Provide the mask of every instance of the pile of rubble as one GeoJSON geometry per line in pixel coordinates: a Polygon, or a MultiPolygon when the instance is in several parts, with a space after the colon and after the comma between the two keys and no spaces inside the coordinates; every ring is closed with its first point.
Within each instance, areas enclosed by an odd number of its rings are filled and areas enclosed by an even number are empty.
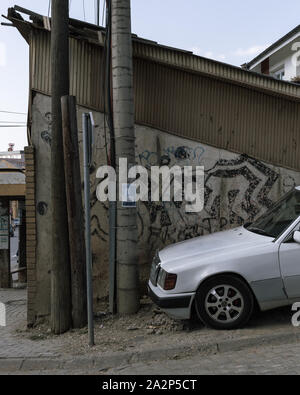
{"type": "Polygon", "coordinates": [[[169,317],[160,309],[154,305],[148,297],[144,296],[141,302],[141,309],[137,314],[126,317],[113,316],[107,313],[103,312],[96,314],[97,320],[101,322],[100,326],[103,328],[108,326],[129,331],[144,331],[147,335],[157,334],[157,335],[169,332],[180,331],[186,329],[186,325],[185,321],[175,320],[169,317]]]}
{"type": "Polygon", "coordinates": [[[184,321],[177,320],[173,320],[173,319],[169,317],[159,309],[158,308],[154,308],[152,312],[152,317],[147,326],[146,325],[147,333],[148,334],[157,334],[157,335],[172,331],[181,331],[185,329],[185,325],[184,321]]]}
{"type": "MultiPolygon", "coordinates": [[[[95,319],[94,323],[95,331],[95,341],[96,345],[92,350],[88,348],[87,335],[87,327],[78,330],[74,329],[60,336],[59,339],[65,346],[65,351],[72,354],[83,354],[93,352],[125,351],[143,347],[152,344],[157,344],[161,341],[159,335],[167,337],[172,334],[174,335],[190,329],[190,325],[187,321],[175,320],[167,316],[164,312],[154,305],[148,297],[144,296],[141,301],[141,308],[137,314],[126,316],[113,315],[108,312],[107,303],[103,303],[100,307],[101,310],[95,314],[95,319]]],[[[49,324],[45,323],[40,323],[33,328],[27,331],[26,335],[29,339],[38,341],[55,337],[49,329],[49,324]]]]}

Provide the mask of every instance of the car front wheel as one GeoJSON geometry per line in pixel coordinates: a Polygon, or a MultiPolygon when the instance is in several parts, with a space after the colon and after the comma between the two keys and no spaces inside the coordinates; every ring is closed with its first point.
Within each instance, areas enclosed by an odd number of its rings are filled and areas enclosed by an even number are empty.
{"type": "Polygon", "coordinates": [[[208,326],[218,329],[235,329],[244,326],[248,321],[252,313],[254,304],[253,296],[248,286],[240,279],[233,276],[225,275],[221,275],[207,280],[200,286],[196,294],[195,305],[198,317],[208,326]]]}

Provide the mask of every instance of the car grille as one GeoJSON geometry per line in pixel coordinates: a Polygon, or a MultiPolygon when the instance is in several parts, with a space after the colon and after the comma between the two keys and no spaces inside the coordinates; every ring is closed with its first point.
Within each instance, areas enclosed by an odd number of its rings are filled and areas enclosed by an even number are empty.
{"type": "Polygon", "coordinates": [[[150,279],[151,283],[155,286],[157,285],[157,280],[160,268],[160,259],[157,251],[153,259],[150,274],[150,279]]]}

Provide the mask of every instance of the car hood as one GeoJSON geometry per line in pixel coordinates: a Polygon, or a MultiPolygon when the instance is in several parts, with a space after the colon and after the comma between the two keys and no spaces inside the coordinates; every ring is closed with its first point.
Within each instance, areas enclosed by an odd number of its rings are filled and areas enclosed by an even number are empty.
{"type": "Polygon", "coordinates": [[[215,233],[208,235],[198,237],[174,244],[167,247],[160,251],[159,254],[162,264],[169,262],[176,261],[197,255],[197,256],[208,253],[217,255],[222,254],[229,250],[234,250],[235,252],[239,249],[244,250],[258,245],[259,244],[264,244],[272,241],[274,238],[257,234],[249,231],[243,227],[239,227],[234,229],[215,233]]]}

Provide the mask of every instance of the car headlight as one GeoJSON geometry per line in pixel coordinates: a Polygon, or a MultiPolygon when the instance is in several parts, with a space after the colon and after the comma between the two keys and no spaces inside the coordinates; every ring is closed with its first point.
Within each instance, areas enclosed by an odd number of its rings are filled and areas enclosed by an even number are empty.
{"type": "Polygon", "coordinates": [[[157,281],[158,285],[165,290],[171,290],[175,288],[177,279],[177,275],[166,272],[165,270],[161,268],[158,276],[158,280],[157,281]]]}
{"type": "Polygon", "coordinates": [[[152,266],[151,264],[150,276],[150,280],[155,287],[157,285],[157,281],[158,275],[160,268],[160,260],[159,256],[158,251],[157,251],[153,259],[152,266]]]}

